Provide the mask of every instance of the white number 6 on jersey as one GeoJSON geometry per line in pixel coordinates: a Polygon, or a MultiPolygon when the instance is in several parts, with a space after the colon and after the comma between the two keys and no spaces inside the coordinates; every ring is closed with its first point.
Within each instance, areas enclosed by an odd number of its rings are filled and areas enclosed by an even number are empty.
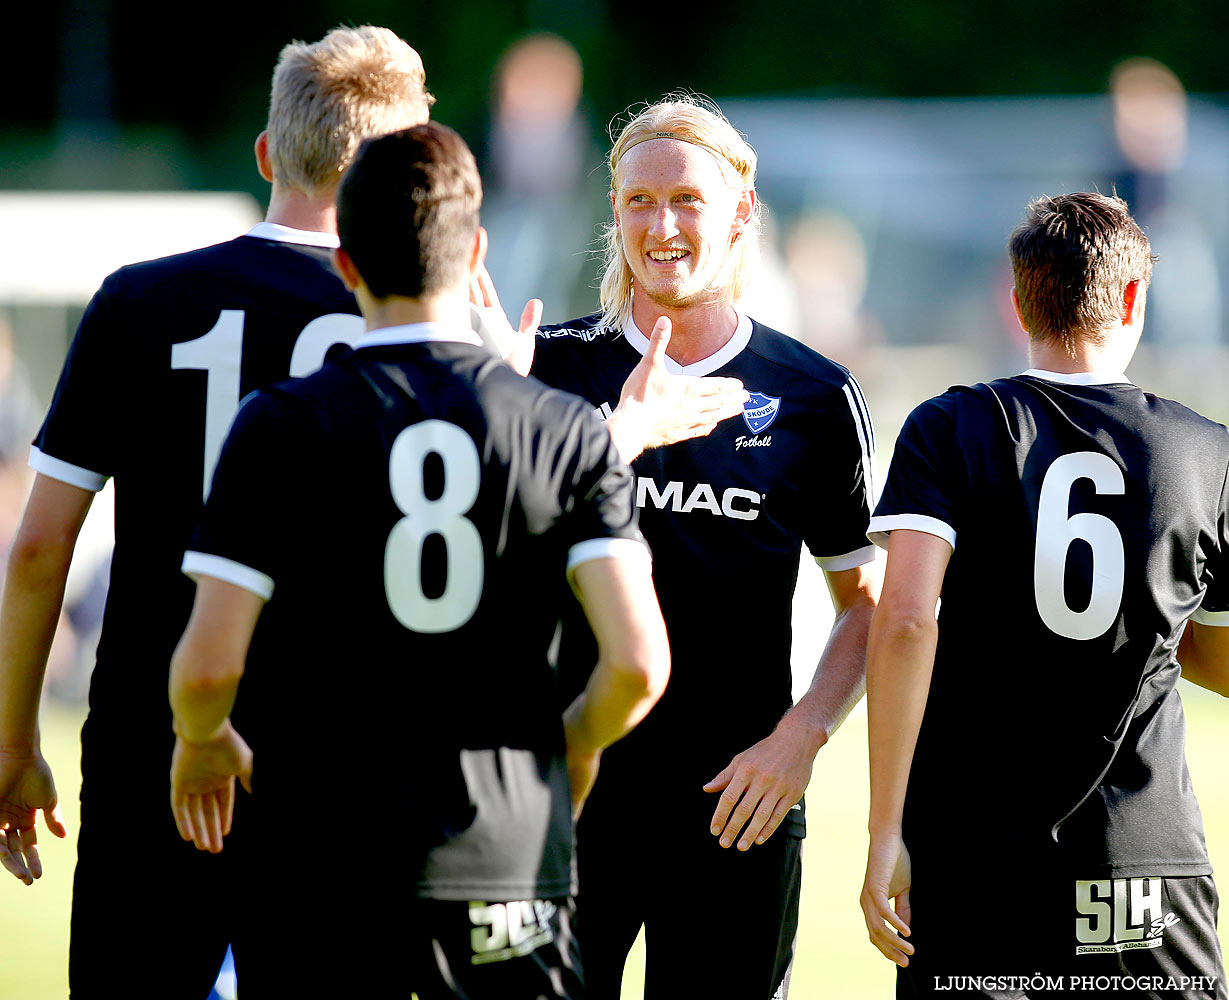
{"type": "Polygon", "coordinates": [[[1109,456],[1094,452],[1077,452],[1062,456],[1051,464],[1044,478],[1038,507],[1034,583],[1037,608],[1044,625],[1059,635],[1078,640],[1093,639],[1105,633],[1116,619],[1121,604],[1125,575],[1125,557],[1122,537],[1114,523],[1105,516],[1092,513],[1068,514],[1072,486],[1079,479],[1091,479],[1098,494],[1124,494],[1125,486],[1122,471],[1109,456]],[[1082,611],[1073,611],[1065,601],[1065,571],[1069,546],[1077,539],[1085,540],[1092,549],[1092,588],[1088,606],[1082,611]]]}

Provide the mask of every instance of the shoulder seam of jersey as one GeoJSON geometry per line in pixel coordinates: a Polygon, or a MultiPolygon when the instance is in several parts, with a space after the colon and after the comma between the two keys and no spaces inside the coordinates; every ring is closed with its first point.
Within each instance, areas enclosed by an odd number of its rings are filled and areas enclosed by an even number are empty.
{"type": "MultiPolygon", "coordinates": [[[[850,371],[838,362],[816,352],[818,357],[834,366],[839,372],[843,373],[844,378],[840,384],[830,384],[814,373],[805,371],[778,359],[769,357],[755,347],[754,336],[748,343],[745,349],[749,351],[765,362],[795,373],[815,383],[826,387],[834,391],[838,391],[854,377],[850,371]]],[[[771,330],[771,328],[764,327],[756,322],[761,330],[771,330]]],[[[788,336],[777,331],[772,331],[783,337],[788,336]]]]}

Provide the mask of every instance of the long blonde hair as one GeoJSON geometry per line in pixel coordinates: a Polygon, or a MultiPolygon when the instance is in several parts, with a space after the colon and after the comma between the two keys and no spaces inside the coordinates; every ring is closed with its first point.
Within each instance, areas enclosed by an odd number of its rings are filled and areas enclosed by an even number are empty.
{"type": "MultiPolygon", "coordinates": [[[[732,185],[751,190],[755,184],[757,160],[755,151],[712,102],[692,94],[680,92],[670,94],[635,114],[614,139],[608,160],[612,190],[616,188],[618,164],[626,152],[641,142],[656,138],[674,138],[701,146],[717,157],[726,175],[731,167],[736,177],[732,185]]],[[[613,330],[623,330],[631,320],[633,290],[632,273],[624,252],[619,230],[613,218],[603,229],[601,240],[603,271],[600,288],[601,325],[613,330]]],[[[752,279],[759,257],[760,207],[756,200],[751,220],[736,238],[718,281],[730,302],[737,302],[752,279]]]]}

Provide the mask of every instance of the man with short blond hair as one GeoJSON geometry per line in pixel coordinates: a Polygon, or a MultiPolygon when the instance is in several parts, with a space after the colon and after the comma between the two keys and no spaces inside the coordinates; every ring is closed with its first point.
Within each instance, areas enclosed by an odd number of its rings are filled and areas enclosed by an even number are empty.
{"type": "Polygon", "coordinates": [[[274,75],[268,127],[254,144],[258,170],[273,186],[266,220],[230,243],[119,269],[105,280],[81,321],[30,460],[37,476],[8,560],[0,624],[0,862],[28,885],[41,874],[33,822],[39,808],[60,836],[53,780],[38,748],[37,715],[42,676],[78,531],[94,495],[110,477],[116,478],[116,545],[107,605],[82,740],[82,812],[73,900],[69,977],[73,998],[114,996],[203,998],[209,994],[230,941],[240,942],[242,907],[229,889],[241,881],[239,849],[220,860],[179,841],[165,805],[172,741],[166,691],[168,661],[189,615],[194,588],[179,572],[180,559],[207,494],[221,444],[241,397],[257,387],[318,368],[331,344],[355,340],[364,330],[355,302],[329,263],[336,244],[336,186],[362,138],[425,121],[430,102],[418,53],[386,28],[337,28],[317,43],[287,45],[274,75]],[[140,849],[117,862],[120,839],[140,849]]]}
{"type": "Polygon", "coordinates": [[[309,193],[326,193],[335,188],[365,138],[401,128],[409,121],[426,121],[435,98],[425,89],[425,72],[419,54],[388,28],[368,25],[336,29],[316,43],[292,42],[283,48],[274,71],[267,131],[269,157],[274,183],[309,193]]]}
{"type": "Polygon", "coordinates": [[[786,996],[797,921],[804,823],[801,801],[817,753],[862,694],[864,640],[877,590],[865,530],[870,508],[873,435],[860,388],[849,371],[750,318],[737,306],[757,260],[756,154],[714,105],[682,94],[644,108],[619,132],[610,155],[612,215],[600,313],[539,332],[532,373],[548,383],[580,394],[607,416],[612,436],[633,466],[642,529],[654,552],[655,576],[670,637],[673,667],[671,688],[637,731],[604,754],[601,774],[577,829],[580,866],[579,927],[591,996],[617,999],[625,956],[643,925],[647,944],[646,995],[731,996],[752,1000],[786,996]],[[791,608],[803,543],[825,570],[838,618],[808,693],[791,707],[791,608]],[[709,378],[746,387],[733,412],[742,419],[715,420],[721,394],[706,403],[697,394],[709,378]],[[714,914],[742,913],[734,946],[714,959],[714,914]]]}

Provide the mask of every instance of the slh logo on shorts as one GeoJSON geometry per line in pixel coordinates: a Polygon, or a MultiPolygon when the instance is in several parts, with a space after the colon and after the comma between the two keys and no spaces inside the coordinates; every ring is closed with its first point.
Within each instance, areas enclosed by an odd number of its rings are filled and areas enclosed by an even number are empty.
{"type": "Polygon", "coordinates": [[[472,965],[482,965],[521,957],[554,940],[554,932],[550,922],[556,911],[556,905],[547,899],[498,903],[469,902],[469,919],[475,926],[471,933],[472,965]]]}
{"type": "Polygon", "coordinates": [[[1078,915],[1075,922],[1076,955],[1118,953],[1128,950],[1156,948],[1162,946],[1164,930],[1180,921],[1173,912],[1163,913],[1163,878],[1154,877],[1081,881],[1075,882],[1075,908],[1078,915]]]}
{"type": "Polygon", "coordinates": [[[781,397],[771,397],[758,392],[749,392],[749,401],[744,404],[743,411],[744,419],[752,434],[757,434],[763,431],[773,422],[777,415],[780,407],[781,397]]]}

